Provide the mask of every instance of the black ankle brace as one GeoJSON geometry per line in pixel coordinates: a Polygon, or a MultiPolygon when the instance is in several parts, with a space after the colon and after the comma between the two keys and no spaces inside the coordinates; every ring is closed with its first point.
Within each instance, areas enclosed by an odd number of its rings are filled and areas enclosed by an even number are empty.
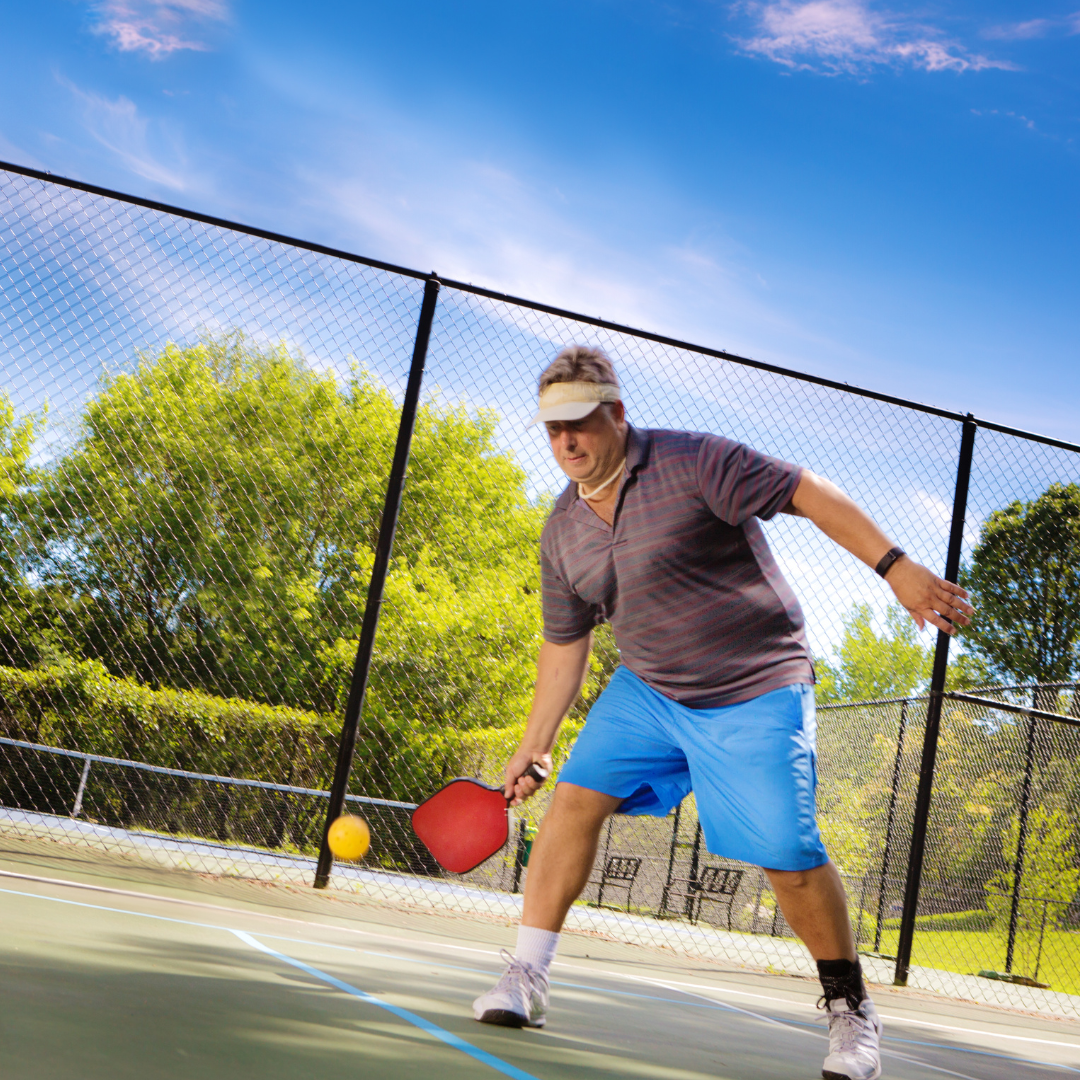
{"type": "Polygon", "coordinates": [[[823,989],[822,1002],[826,1005],[833,1000],[844,999],[850,1009],[856,1010],[867,997],[863,980],[861,964],[858,958],[854,961],[842,960],[817,960],[819,977],[823,989]]]}

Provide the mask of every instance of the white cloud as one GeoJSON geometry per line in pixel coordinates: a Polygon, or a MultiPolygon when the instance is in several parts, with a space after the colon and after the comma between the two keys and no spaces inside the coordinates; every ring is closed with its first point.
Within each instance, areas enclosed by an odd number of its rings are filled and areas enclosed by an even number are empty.
{"type": "Polygon", "coordinates": [[[91,6],[97,20],[92,27],[93,31],[111,38],[116,48],[126,52],[142,52],[154,59],[163,59],[175,52],[183,50],[205,51],[209,46],[195,34],[198,24],[228,21],[229,7],[221,0],[102,0],[91,6]]]}
{"type": "Polygon", "coordinates": [[[867,0],[750,0],[739,7],[754,22],[752,34],[736,39],[745,52],[764,57],[791,68],[826,71],[832,73],[859,73],[876,66],[909,66],[931,72],[947,71],[964,72],[992,68],[1011,69],[1015,65],[970,52],[959,44],[945,39],[937,30],[900,15],[872,10],[867,0]]]}
{"type": "Polygon", "coordinates": [[[1080,34],[1080,10],[1060,18],[1038,18],[1015,23],[997,25],[986,28],[981,35],[986,38],[1000,40],[1027,40],[1061,34],[1067,36],[1080,34]]]}
{"type": "Polygon", "coordinates": [[[118,156],[127,169],[141,177],[174,190],[184,190],[186,181],[178,171],[161,162],[150,148],[148,135],[149,121],[140,115],[135,104],[123,95],[111,100],[92,92],[84,91],[66,80],[60,79],[82,105],[84,126],[91,136],[103,146],[118,156]]]}

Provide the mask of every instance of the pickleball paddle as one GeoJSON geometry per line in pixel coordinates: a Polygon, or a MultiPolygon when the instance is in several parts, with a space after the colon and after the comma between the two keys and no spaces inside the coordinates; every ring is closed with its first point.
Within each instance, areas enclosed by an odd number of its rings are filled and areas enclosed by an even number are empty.
{"type": "MultiPolygon", "coordinates": [[[[456,778],[419,805],[411,814],[414,831],[442,868],[454,873],[465,873],[475,868],[502,848],[507,841],[509,828],[508,813],[509,802],[503,793],[503,787],[489,785],[472,778],[456,778]]],[[[524,774],[541,783],[547,778],[546,772],[534,763],[524,774]]]]}

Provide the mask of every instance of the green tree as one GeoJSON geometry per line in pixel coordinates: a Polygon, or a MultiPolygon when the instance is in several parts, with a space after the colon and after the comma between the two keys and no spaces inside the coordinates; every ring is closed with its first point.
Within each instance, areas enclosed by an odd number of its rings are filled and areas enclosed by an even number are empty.
{"type": "MultiPolygon", "coordinates": [[[[1032,938],[1040,932],[1044,913],[1042,900],[1055,901],[1046,905],[1046,928],[1054,928],[1061,924],[1068,904],[1074,899],[1080,886],[1080,867],[1077,863],[1073,824],[1063,810],[1039,804],[1028,813],[1017,923],[1018,938],[1029,945],[1032,938]]],[[[1010,922],[1019,836],[1019,817],[1014,812],[1001,838],[1001,853],[1006,866],[986,882],[987,907],[993,915],[995,929],[1001,934],[1007,934],[1010,922]]]]}
{"type": "Polygon", "coordinates": [[[960,581],[972,593],[977,615],[964,637],[968,648],[981,657],[992,671],[1009,682],[1068,682],[1080,672],[1080,484],[1054,484],[1036,499],[1026,502],[1017,500],[990,515],[982,527],[979,539],[960,581]]]}
{"type": "Polygon", "coordinates": [[[41,427],[43,416],[36,414],[17,419],[14,406],[8,394],[0,389],[0,590],[10,590],[23,584],[20,566],[22,538],[22,505],[28,485],[33,481],[33,471],[29,465],[33,442],[41,427]]]}
{"type": "Polygon", "coordinates": [[[35,471],[30,465],[33,442],[43,426],[45,410],[18,419],[10,397],[0,390],[0,663],[22,664],[35,653],[27,648],[27,640],[35,631],[34,603],[25,578],[25,554],[28,543],[26,507],[35,478],[35,471]]]}
{"type": "Polygon", "coordinates": [[[929,678],[932,651],[920,643],[915,625],[906,611],[897,605],[891,605],[886,613],[883,633],[876,628],[873,611],[869,604],[855,604],[843,621],[843,636],[836,653],[836,661],[815,660],[818,673],[818,700],[823,703],[900,698],[919,692],[929,678]]]}
{"type": "MultiPolygon", "coordinates": [[[[335,703],[339,683],[327,678],[328,648],[358,635],[399,410],[391,394],[358,369],[344,382],[313,369],[282,346],[259,348],[238,332],[184,348],[174,345],[141,358],[135,370],[107,378],[84,414],[81,438],[44,477],[33,516],[38,525],[36,574],[42,595],[51,597],[69,651],[100,659],[113,671],[150,684],[200,688],[213,693],[322,710],[335,703]]],[[[427,402],[418,415],[406,495],[395,543],[395,604],[411,627],[399,632],[420,642],[437,630],[415,623],[444,613],[405,595],[433,590],[466,620],[468,633],[497,651],[505,623],[514,625],[510,636],[531,634],[538,587],[536,546],[546,509],[527,500],[524,471],[494,444],[496,416],[427,402]]],[[[419,686],[402,670],[394,695],[402,704],[419,686]]],[[[453,656],[424,670],[453,684],[453,656]]],[[[483,681],[490,673],[477,659],[463,678],[483,681]]],[[[387,640],[393,650],[395,615],[390,611],[387,640]]]]}

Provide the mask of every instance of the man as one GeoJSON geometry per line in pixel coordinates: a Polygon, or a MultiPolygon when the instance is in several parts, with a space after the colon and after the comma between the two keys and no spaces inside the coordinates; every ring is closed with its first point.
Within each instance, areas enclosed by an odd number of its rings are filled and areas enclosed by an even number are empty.
{"type": "Polygon", "coordinates": [[[539,654],[534,700],[521,746],[506,765],[506,793],[516,806],[539,788],[526,771],[534,762],[549,771],[556,733],[585,679],[594,625],[611,622],[623,661],[596,702],[562,772],[532,851],[516,952],[500,983],[473,1003],[477,1020],[511,1026],[543,1026],[548,996],[548,973],[567,911],[589,880],[602,824],[612,812],[665,815],[693,789],[709,852],[764,867],[786,919],[817,961],[829,1018],[830,1048],[822,1076],[844,1080],[872,1080],[880,1075],[880,1021],[864,987],[842,883],[821,842],[816,823],[813,674],[801,609],[771,555],[760,522],[780,511],[804,517],[882,576],[921,629],[927,622],[949,633],[973,613],[964,591],[907,557],[859,507],[825,479],[716,435],[635,429],[627,423],[617,376],[600,351],[574,346],[561,352],[540,378],[540,408],[532,423],[544,423],[555,458],[571,482],[558,499],[541,537],[544,641],[539,654]]]}

